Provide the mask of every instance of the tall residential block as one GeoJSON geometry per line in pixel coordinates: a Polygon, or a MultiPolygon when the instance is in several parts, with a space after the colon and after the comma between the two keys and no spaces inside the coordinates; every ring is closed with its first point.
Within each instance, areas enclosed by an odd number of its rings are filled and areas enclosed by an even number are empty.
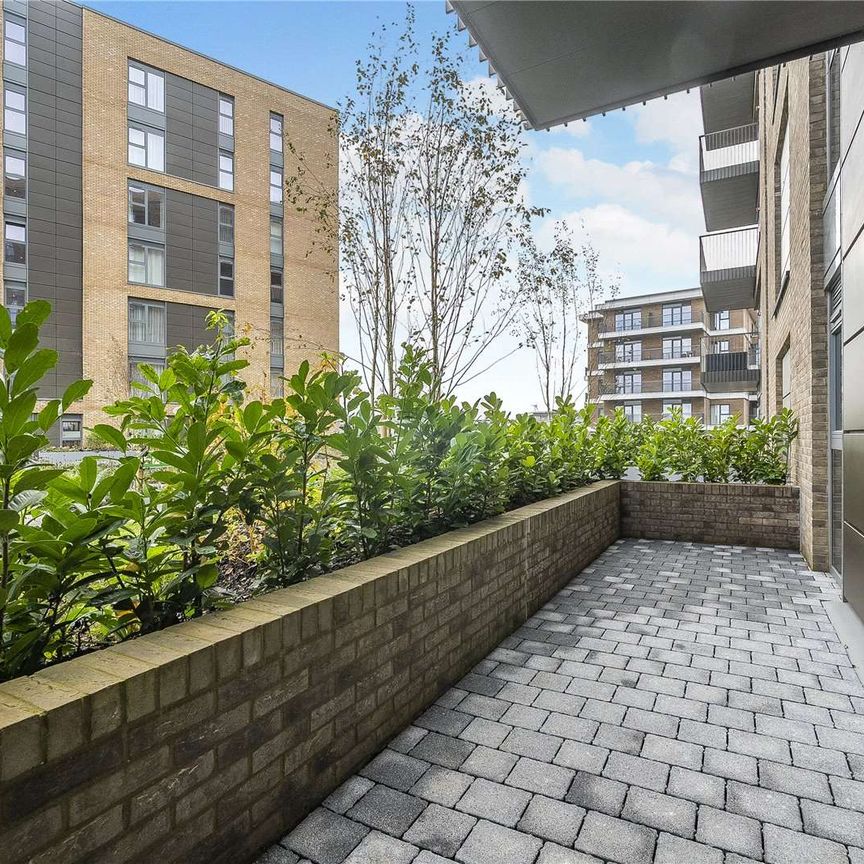
{"type": "Polygon", "coordinates": [[[300,213],[284,200],[284,182],[300,153],[324,185],[336,190],[337,142],[331,108],[104,15],[62,0],[3,0],[3,216],[4,220],[3,301],[13,317],[27,300],[47,299],[53,311],[44,331],[44,344],[59,351],[59,363],[40,391],[41,398],[58,397],[70,382],[82,376],[94,380],[90,395],[72,407],[55,432],[57,443],[78,444],[84,428],[102,420],[101,407],[126,396],[142,362],[160,369],[175,346],[192,349],[213,339],[205,324],[210,310],[224,310],[236,333],[250,337],[245,377],[255,392],[280,394],[282,378],[304,359],[339,350],[336,254],[316,242],[316,217],[300,213]]]}
{"type": "Polygon", "coordinates": [[[747,424],[758,408],[759,363],[752,313],[745,310],[706,310],[700,288],[621,298],[604,303],[582,317],[588,326],[587,401],[598,404],[600,413],[611,414],[620,407],[634,423],[646,417],[667,417],[675,406],[686,416],[700,417],[707,425],[718,425],[735,416],[741,424],[747,424]]]}

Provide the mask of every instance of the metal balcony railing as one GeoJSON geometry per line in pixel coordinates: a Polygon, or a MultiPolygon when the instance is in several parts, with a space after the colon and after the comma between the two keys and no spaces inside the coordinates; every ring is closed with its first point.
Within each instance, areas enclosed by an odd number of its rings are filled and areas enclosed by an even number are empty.
{"type": "Polygon", "coordinates": [[[703,278],[715,273],[725,273],[729,271],[755,267],[758,244],[758,227],[753,226],[708,234],[700,236],[700,271],[703,278]]]}
{"type": "Polygon", "coordinates": [[[684,325],[702,326],[703,314],[690,311],[687,307],[674,310],[669,310],[663,313],[643,312],[632,317],[627,317],[617,320],[615,314],[608,314],[600,326],[600,332],[608,332],[625,333],[650,328],[673,327],[684,325]]]}
{"type": "Polygon", "coordinates": [[[709,312],[752,307],[754,303],[757,253],[759,239],[758,228],[754,226],[702,235],[700,239],[700,282],[707,308],[709,312]]]}
{"type": "Polygon", "coordinates": [[[723,130],[700,136],[700,178],[703,182],[728,177],[737,176],[748,171],[752,171],[754,162],[758,166],[759,155],[758,134],[758,125],[754,123],[723,130]]]}
{"type": "Polygon", "coordinates": [[[710,392],[752,391],[758,387],[760,358],[758,334],[752,333],[707,337],[702,343],[701,378],[703,386],[710,392]]]}
{"type": "Polygon", "coordinates": [[[636,382],[630,383],[617,383],[613,381],[601,381],[598,389],[599,395],[615,395],[622,396],[648,394],[675,394],[700,389],[698,385],[694,384],[692,379],[682,381],[643,383],[636,382]]]}
{"type": "Polygon", "coordinates": [[[602,365],[616,363],[622,363],[634,365],[647,361],[685,359],[700,357],[698,344],[689,349],[681,347],[667,348],[644,348],[636,349],[629,346],[620,346],[617,350],[601,351],[598,355],[598,363],[602,365]]]}

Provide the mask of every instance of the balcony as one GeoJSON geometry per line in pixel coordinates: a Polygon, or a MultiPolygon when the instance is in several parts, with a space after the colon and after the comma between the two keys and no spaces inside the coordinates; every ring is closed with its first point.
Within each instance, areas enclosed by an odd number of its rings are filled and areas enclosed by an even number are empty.
{"type": "Polygon", "coordinates": [[[760,377],[759,351],[758,336],[754,334],[731,334],[721,337],[710,337],[703,340],[702,345],[701,378],[703,387],[709,394],[736,392],[754,393],[758,388],[760,377]]]}
{"type": "Polygon", "coordinates": [[[755,72],[750,72],[700,87],[700,92],[703,126],[706,133],[712,133],[752,123],[754,118],[755,90],[755,72]]]}
{"type": "Polygon", "coordinates": [[[687,308],[671,312],[659,313],[642,312],[639,316],[632,318],[626,318],[622,321],[617,321],[614,314],[608,315],[601,326],[605,328],[598,335],[600,339],[618,338],[623,335],[630,335],[673,332],[685,332],[693,330],[704,330],[703,316],[699,313],[693,313],[687,308]]]}
{"type": "Polygon", "coordinates": [[[700,184],[706,227],[711,232],[755,224],[757,220],[757,210],[759,163],[758,127],[754,122],[744,125],[700,136],[700,184]]]}
{"type": "Polygon", "coordinates": [[[756,263],[758,244],[758,228],[754,226],[700,236],[700,282],[706,307],[709,312],[753,307],[755,303],[756,263]]]}
{"type": "Polygon", "coordinates": [[[598,398],[600,402],[637,399],[674,399],[701,398],[705,396],[705,392],[698,383],[694,385],[691,378],[690,382],[680,382],[664,385],[659,382],[652,384],[637,382],[619,384],[614,381],[600,380],[598,390],[598,398]]]}
{"type": "Polygon", "coordinates": [[[699,361],[699,349],[698,344],[691,349],[679,348],[644,348],[636,349],[630,346],[620,345],[614,350],[606,350],[598,353],[598,368],[633,367],[659,365],[666,363],[686,363],[699,361]]]}

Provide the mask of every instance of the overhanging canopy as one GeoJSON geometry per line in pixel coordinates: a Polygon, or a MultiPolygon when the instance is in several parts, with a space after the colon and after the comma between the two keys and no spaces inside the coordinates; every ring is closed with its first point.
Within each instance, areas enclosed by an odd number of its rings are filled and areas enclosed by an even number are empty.
{"type": "Polygon", "coordinates": [[[775,2],[771,0],[712,0],[708,2],[620,2],[613,0],[449,0],[452,7],[531,126],[540,129],[622,107],[864,39],[864,2],[853,0],[846,2],[775,2]]]}

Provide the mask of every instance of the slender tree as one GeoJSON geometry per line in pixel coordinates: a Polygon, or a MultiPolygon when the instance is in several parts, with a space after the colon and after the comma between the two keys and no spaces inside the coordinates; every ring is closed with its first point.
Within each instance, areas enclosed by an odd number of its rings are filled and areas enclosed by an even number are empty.
{"type": "Polygon", "coordinates": [[[433,36],[429,54],[422,63],[414,33],[414,15],[410,9],[394,43],[386,26],[377,31],[365,59],[357,63],[355,95],[341,104],[339,204],[309,168],[306,155],[289,143],[297,169],[287,179],[288,200],[299,210],[317,215],[317,241],[339,249],[342,290],[354,316],[360,341],[358,361],[371,393],[392,393],[403,344],[406,338],[426,346],[432,364],[435,393],[446,396],[502,358],[492,350],[501,336],[509,333],[522,305],[510,264],[529,235],[531,218],[541,212],[524,203],[521,124],[516,112],[486,88],[465,82],[465,55],[454,48],[451,33],[433,36]]]}
{"type": "Polygon", "coordinates": [[[600,269],[600,256],[583,227],[583,240],[577,245],[569,227],[562,221],[555,224],[553,247],[548,253],[541,251],[533,240],[525,243],[519,258],[518,281],[524,300],[519,320],[528,347],[533,348],[544,409],[552,413],[558,400],[571,396],[575,387],[577,371],[584,349],[581,337],[580,317],[586,312],[593,310],[598,302],[615,296],[618,291],[618,279],[605,277],[600,269]]]}

